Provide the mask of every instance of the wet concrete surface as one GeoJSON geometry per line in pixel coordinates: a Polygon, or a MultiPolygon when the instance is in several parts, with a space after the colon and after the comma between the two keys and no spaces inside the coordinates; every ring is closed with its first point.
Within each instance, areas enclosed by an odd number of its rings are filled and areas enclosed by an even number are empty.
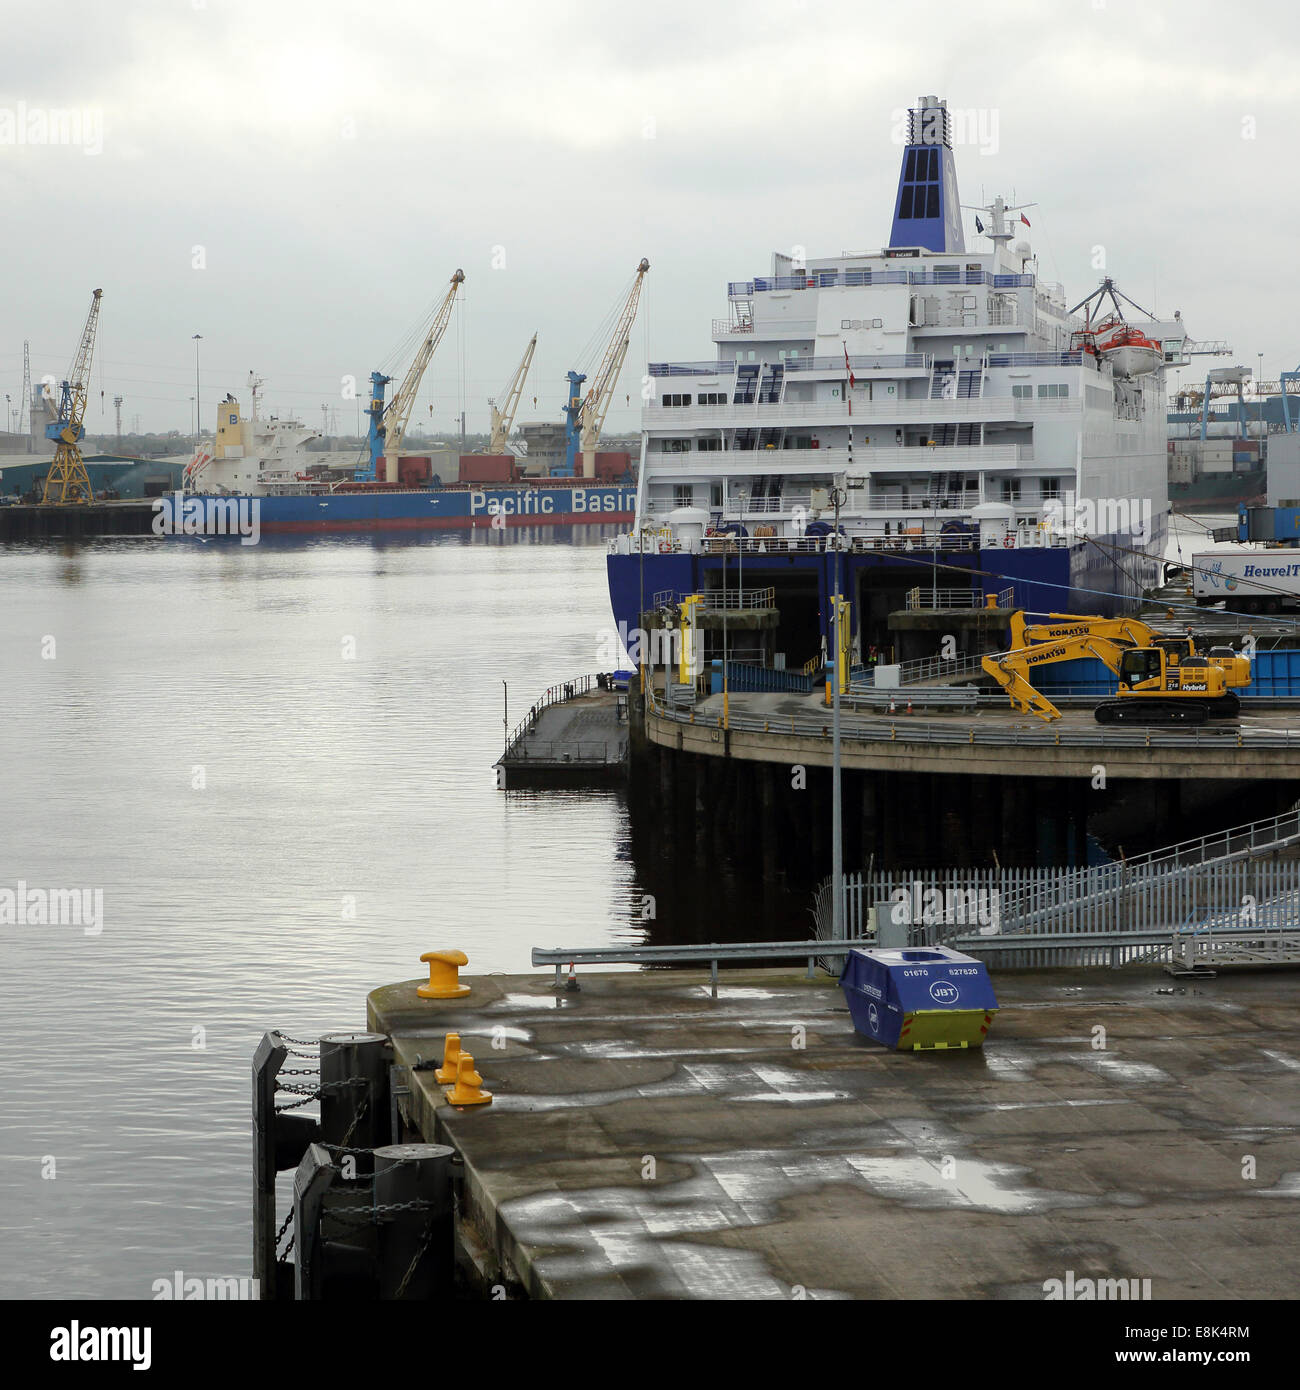
{"type": "Polygon", "coordinates": [[[400,1064],[441,1057],[444,1033],[458,1030],[495,1100],[489,1107],[450,1109],[431,1071],[412,1071],[409,1113],[426,1138],[454,1144],[465,1157],[467,1211],[504,1270],[535,1298],[1042,1298],[1049,1278],[1151,1278],[1154,1299],[1294,1297],[1300,1259],[1300,975],[1243,975],[1182,985],[1156,970],[995,974],[1000,1011],[983,1051],[913,1054],[890,1052],[855,1036],[839,986],[787,970],[724,972],[716,1001],[704,973],[674,971],[583,973],[579,994],[553,990],[553,974],[469,978],[473,993],[459,1001],[419,1000],[415,980],[378,989],[369,998],[370,1027],[391,1034],[400,1064]]]}

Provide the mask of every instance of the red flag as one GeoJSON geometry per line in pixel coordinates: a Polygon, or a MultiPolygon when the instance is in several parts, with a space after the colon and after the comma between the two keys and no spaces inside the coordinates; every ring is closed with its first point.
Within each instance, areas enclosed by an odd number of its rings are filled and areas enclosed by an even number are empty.
{"type": "Polygon", "coordinates": [[[1020,218],[1021,222],[1028,227],[1032,225],[1022,212],[1020,218]]]}
{"type": "Polygon", "coordinates": [[[852,371],[847,350],[847,344],[842,339],[842,344],[844,348],[846,370],[848,373],[849,384],[851,389],[856,383],[856,379],[852,371]]]}

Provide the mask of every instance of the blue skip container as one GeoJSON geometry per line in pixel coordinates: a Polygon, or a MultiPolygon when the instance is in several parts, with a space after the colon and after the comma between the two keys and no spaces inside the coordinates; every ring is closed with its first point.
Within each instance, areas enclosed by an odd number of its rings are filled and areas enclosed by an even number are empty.
{"type": "Polygon", "coordinates": [[[840,980],[856,1031],[873,1041],[897,1050],[962,1049],[981,1047],[999,1007],[984,964],[972,957],[943,946],[919,948],[857,948],[849,953],[840,980]]]}

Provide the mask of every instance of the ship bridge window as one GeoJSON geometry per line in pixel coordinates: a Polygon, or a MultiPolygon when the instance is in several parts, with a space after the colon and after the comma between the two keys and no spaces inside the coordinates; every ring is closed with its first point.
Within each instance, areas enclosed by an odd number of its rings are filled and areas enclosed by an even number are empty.
{"type": "Polygon", "coordinates": [[[1013,385],[1011,389],[1011,394],[1014,399],[1028,399],[1033,397],[1033,387],[1029,385],[1013,385]]]}
{"type": "Polygon", "coordinates": [[[727,401],[726,393],[720,392],[703,392],[698,394],[696,402],[700,405],[725,405],[727,401]]]}
{"type": "Polygon", "coordinates": [[[1065,383],[1038,384],[1037,393],[1039,398],[1065,398],[1069,396],[1069,386],[1065,383]]]}
{"type": "Polygon", "coordinates": [[[662,405],[665,407],[689,407],[692,402],[692,397],[690,393],[673,393],[671,394],[665,394],[662,398],[662,405]]]}

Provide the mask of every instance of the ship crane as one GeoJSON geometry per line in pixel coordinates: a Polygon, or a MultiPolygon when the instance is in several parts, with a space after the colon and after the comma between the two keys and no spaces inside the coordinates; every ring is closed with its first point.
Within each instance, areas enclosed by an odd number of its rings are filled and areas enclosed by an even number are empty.
{"type": "Polygon", "coordinates": [[[458,291],[465,278],[463,270],[457,269],[451,279],[448,291],[435,313],[430,327],[400,386],[386,407],[384,400],[384,389],[393,378],[377,371],[371,373],[371,396],[367,414],[369,418],[368,439],[368,463],[354,474],[356,481],[372,482],[378,479],[378,465],[381,457],[392,462],[386,473],[389,481],[397,481],[397,463],[423,375],[446,331],[458,291]]]}
{"type": "Polygon", "coordinates": [[[497,454],[505,452],[523,389],[536,347],[537,337],[535,332],[526,349],[522,359],[513,377],[502,393],[505,403],[504,408],[499,410],[494,399],[489,400],[491,415],[491,432],[488,453],[497,454]]]}
{"type": "Polygon", "coordinates": [[[565,476],[576,476],[576,460],[579,449],[583,455],[582,476],[591,478],[595,476],[595,454],[614,389],[629,347],[631,330],[635,317],[644,278],[649,269],[648,259],[643,258],[638,265],[632,287],[620,312],[600,365],[584,398],[579,399],[579,389],[588,378],[575,370],[568,373],[569,391],[565,408],[566,434],[565,476]]]}
{"type": "Polygon", "coordinates": [[[85,434],[83,422],[86,409],[91,365],[103,289],[93,290],[92,302],[75,359],[68,378],[61,383],[57,419],[44,430],[46,438],[56,441],[56,451],[44,484],[42,503],[60,505],[93,500],[93,491],[79,445],[85,434]]]}

